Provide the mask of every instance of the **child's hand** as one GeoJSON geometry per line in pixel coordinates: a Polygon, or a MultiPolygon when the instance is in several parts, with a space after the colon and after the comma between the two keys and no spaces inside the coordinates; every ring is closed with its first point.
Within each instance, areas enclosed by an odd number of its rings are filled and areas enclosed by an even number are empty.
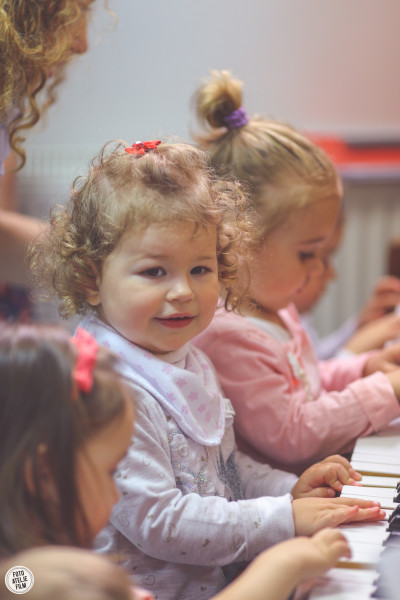
{"type": "Polygon", "coordinates": [[[378,352],[372,356],[366,361],[363,372],[363,376],[367,376],[377,371],[380,371],[384,373],[388,373],[400,367],[400,344],[396,343],[378,352]]]}
{"type": "Polygon", "coordinates": [[[346,350],[356,353],[361,353],[382,348],[386,342],[393,340],[400,337],[400,315],[396,313],[390,313],[360,327],[345,345],[346,350]]]}
{"type": "Polygon", "coordinates": [[[351,558],[351,551],[348,543],[345,537],[339,530],[330,528],[325,528],[315,534],[311,537],[299,537],[277,545],[271,549],[271,553],[275,550],[287,553],[287,559],[292,565],[294,573],[298,572],[298,583],[320,576],[330,568],[334,567],[338,561],[340,557],[351,558]]]}
{"type": "Polygon", "coordinates": [[[255,600],[281,600],[288,597],[294,588],[299,584],[305,581],[319,576],[326,572],[329,568],[334,567],[341,556],[350,557],[350,551],[347,541],[340,531],[332,529],[324,529],[310,538],[306,537],[300,537],[279,543],[265,551],[255,558],[243,573],[217,595],[213,600],[241,600],[246,597],[255,600]]]}
{"type": "Polygon", "coordinates": [[[311,466],[302,474],[292,490],[292,494],[294,498],[299,498],[312,496],[323,497],[333,497],[342,490],[343,485],[359,485],[357,481],[361,479],[361,475],[352,468],[348,460],[339,455],[332,455],[322,461],[311,466]]]}
{"type": "Polygon", "coordinates": [[[296,535],[302,536],[307,535],[311,535],[320,530],[327,527],[336,527],[341,524],[356,521],[377,521],[382,520],[385,516],[385,511],[380,508],[380,503],[375,501],[370,501],[351,498],[334,498],[330,499],[320,498],[308,498],[293,499],[292,506],[296,535]]]}
{"type": "Polygon", "coordinates": [[[374,288],[371,297],[362,310],[359,315],[359,326],[362,326],[371,321],[384,315],[389,311],[394,309],[396,305],[400,303],[400,279],[393,276],[386,276],[379,279],[374,288]]]}

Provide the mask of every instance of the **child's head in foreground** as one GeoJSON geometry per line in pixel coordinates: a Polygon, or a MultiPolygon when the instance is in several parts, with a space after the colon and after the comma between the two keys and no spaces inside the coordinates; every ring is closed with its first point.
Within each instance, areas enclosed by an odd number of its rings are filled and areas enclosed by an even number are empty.
{"type": "Polygon", "coordinates": [[[237,303],[236,278],[241,248],[247,233],[247,220],[242,214],[246,199],[239,185],[218,179],[211,168],[206,153],[188,144],[163,144],[156,141],[135,144],[131,147],[124,143],[106,145],[92,165],[86,178],[77,180],[68,206],[52,213],[50,233],[33,252],[33,266],[41,278],[50,282],[61,301],[61,313],[65,316],[95,312],[98,317],[130,341],[155,354],[161,354],[178,349],[204,329],[213,318],[218,299],[219,283],[223,284],[230,302],[233,306],[237,303]]]}
{"type": "MultiPolygon", "coordinates": [[[[15,597],[17,592],[9,590],[5,584],[5,579],[9,570],[18,566],[22,567],[25,577],[29,577],[29,582],[32,586],[27,593],[30,600],[81,600],[135,600],[132,585],[126,573],[105,557],[100,556],[89,550],[64,546],[43,546],[19,552],[1,563],[0,568],[0,600],[11,600],[15,597]]],[[[14,583],[7,578],[12,588],[14,583]]]]}
{"type": "Polygon", "coordinates": [[[132,585],[126,573],[107,558],[96,554],[91,551],[73,547],[63,546],[43,546],[29,549],[18,553],[1,562],[0,567],[0,600],[13,600],[18,592],[9,590],[4,583],[6,579],[11,587],[17,589],[7,575],[10,569],[20,566],[28,582],[32,586],[27,593],[29,600],[135,600],[132,585]]]}
{"type": "Polygon", "coordinates": [[[128,448],[132,434],[133,408],[129,392],[120,381],[115,369],[117,360],[87,333],[81,330],[73,342],[65,330],[59,326],[15,325],[0,325],[0,480],[0,556],[6,556],[28,547],[46,544],[65,544],[88,546],[107,521],[118,495],[113,478],[113,472],[128,448]]]}
{"type": "Polygon", "coordinates": [[[197,140],[210,156],[212,164],[218,173],[235,178],[243,182],[256,210],[256,239],[255,250],[250,261],[250,281],[249,298],[253,304],[262,306],[269,295],[267,310],[275,311],[289,303],[308,278],[322,271],[322,261],[315,253],[334,229],[339,213],[342,190],[340,181],[333,165],[323,151],[292,127],[282,122],[257,116],[250,118],[242,105],[242,84],[226,72],[213,72],[212,77],[198,89],[194,97],[199,120],[209,131],[197,140]]]}

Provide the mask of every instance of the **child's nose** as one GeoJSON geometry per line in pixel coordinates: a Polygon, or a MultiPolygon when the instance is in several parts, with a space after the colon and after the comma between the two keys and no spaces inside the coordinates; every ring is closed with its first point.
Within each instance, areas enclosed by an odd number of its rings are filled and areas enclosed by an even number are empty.
{"type": "Polygon", "coordinates": [[[326,266],[323,260],[320,256],[316,255],[315,255],[313,259],[308,263],[309,268],[309,272],[314,276],[320,276],[325,273],[326,267],[326,266]]]}
{"type": "Polygon", "coordinates": [[[186,278],[180,278],[175,280],[174,280],[168,292],[167,297],[169,301],[177,300],[182,301],[186,301],[194,298],[194,293],[191,286],[189,282],[186,278]]]}
{"type": "Polygon", "coordinates": [[[327,266],[326,264],[325,271],[325,278],[328,280],[335,280],[337,276],[337,272],[335,266],[331,263],[329,262],[327,266]]]}

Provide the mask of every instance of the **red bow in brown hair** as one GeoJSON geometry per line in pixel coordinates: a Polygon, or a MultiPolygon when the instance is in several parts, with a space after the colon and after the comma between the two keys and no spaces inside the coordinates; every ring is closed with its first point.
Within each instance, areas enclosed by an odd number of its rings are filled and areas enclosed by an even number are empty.
{"type": "Polygon", "coordinates": [[[161,142],[160,140],[154,140],[152,141],[138,141],[130,147],[125,148],[125,152],[130,154],[143,155],[150,150],[154,150],[161,142]]]}
{"type": "MultiPolygon", "coordinates": [[[[88,393],[92,390],[93,384],[93,371],[96,364],[97,354],[99,346],[97,342],[89,332],[80,327],[79,326],[74,336],[71,340],[76,347],[78,351],[75,367],[73,373],[73,378],[76,383],[79,390],[88,393]]],[[[77,400],[77,396],[73,394],[73,400],[77,400]]]]}

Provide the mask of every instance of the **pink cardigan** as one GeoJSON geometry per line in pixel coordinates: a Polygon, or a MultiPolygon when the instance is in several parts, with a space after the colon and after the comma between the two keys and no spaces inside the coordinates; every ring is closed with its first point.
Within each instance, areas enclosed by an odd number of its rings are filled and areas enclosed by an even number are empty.
{"type": "Polygon", "coordinates": [[[387,377],[381,371],[361,379],[367,354],[344,360],[318,361],[306,333],[302,328],[296,308],[292,305],[279,313],[293,336],[285,343],[280,342],[245,317],[219,310],[210,326],[194,340],[195,344],[207,354],[216,368],[222,387],[235,408],[235,426],[239,447],[255,458],[297,472],[331,454],[350,450],[357,437],[364,436],[381,429],[400,414],[399,404],[387,377]]]}

